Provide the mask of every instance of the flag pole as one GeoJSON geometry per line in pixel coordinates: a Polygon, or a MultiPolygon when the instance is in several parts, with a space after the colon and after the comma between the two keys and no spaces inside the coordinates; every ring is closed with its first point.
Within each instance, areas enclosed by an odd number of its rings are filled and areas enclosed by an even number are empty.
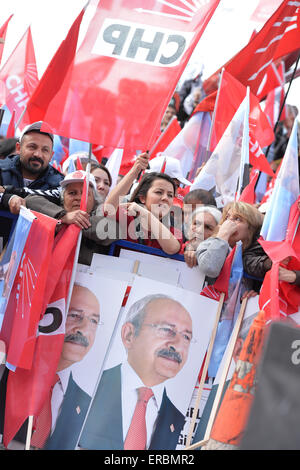
{"type": "MultiPolygon", "coordinates": [[[[69,307],[73,289],[77,268],[79,253],[81,244],[82,236],[82,230],[80,230],[78,237],[75,253],[71,277],[69,287],[68,295],[66,305],[66,312],[68,312],[69,307]]],[[[85,203],[87,203],[88,195],[89,184],[90,168],[91,162],[92,148],[92,144],[89,144],[89,148],[88,161],[86,168],[86,174],[87,172],[86,181],[86,199],[85,203]]]]}
{"type": "Polygon", "coordinates": [[[19,126],[22,120],[27,109],[27,105],[26,105],[23,110],[16,124],[15,123],[15,128],[16,130],[19,126]]]}
{"type": "Polygon", "coordinates": [[[168,128],[169,128],[171,124],[174,120],[174,119],[178,119],[177,118],[174,114],[169,122],[163,132],[162,131],[159,137],[152,147],[149,152],[149,158],[151,158],[151,156],[160,142],[168,128]]]}
{"type": "Polygon", "coordinates": [[[1,126],[5,111],[3,108],[0,108],[0,126],[1,126]]]}
{"type": "Polygon", "coordinates": [[[32,415],[31,414],[28,418],[28,422],[27,433],[26,437],[25,450],[30,450],[31,434],[32,436],[33,420],[34,416],[32,415]]]}
{"type": "Polygon", "coordinates": [[[207,154],[207,158],[209,158],[210,147],[212,135],[213,128],[214,126],[216,113],[219,97],[221,85],[222,80],[224,71],[225,70],[223,66],[220,76],[219,81],[217,94],[214,108],[211,125],[209,134],[206,152],[207,154]]]}
{"type": "Polygon", "coordinates": [[[213,348],[216,336],[218,326],[221,314],[225,296],[225,293],[222,292],[220,298],[218,306],[218,310],[216,316],[215,322],[211,336],[210,342],[208,348],[204,365],[200,381],[193,413],[191,421],[187,438],[186,447],[190,446],[192,436],[194,427],[196,420],[202,394],[205,380],[213,348]]]}
{"type": "MultiPolygon", "coordinates": [[[[289,91],[291,87],[291,85],[295,77],[296,72],[297,68],[300,58],[300,53],[299,53],[291,78],[289,82],[289,85],[286,93],[285,94],[283,102],[280,109],[278,117],[273,130],[274,134],[275,135],[277,128],[279,124],[281,115],[284,108],[289,91]]],[[[272,142],[267,148],[265,156],[267,157],[269,152],[272,145],[272,142]]]]}
{"type": "Polygon", "coordinates": [[[248,298],[247,297],[243,299],[239,313],[239,314],[235,323],[232,336],[229,343],[229,347],[225,362],[220,379],[217,391],[213,404],[208,423],[205,432],[204,439],[185,448],[185,450],[192,450],[196,448],[200,447],[204,445],[209,441],[211,432],[219,406],[223,392],[224,387],[230,365],[231,363],[233,352],[237,339],[244,316],[248,298]]]}

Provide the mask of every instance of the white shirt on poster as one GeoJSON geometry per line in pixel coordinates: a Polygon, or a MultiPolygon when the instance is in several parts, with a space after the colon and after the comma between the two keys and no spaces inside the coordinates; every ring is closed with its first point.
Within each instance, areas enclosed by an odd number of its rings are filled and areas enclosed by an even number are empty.
{"type": "MultiPolygon", "coordinates": [[[[123,432],[123,440],[125,440],[137,402],[137,389],[145,386],[142,381],[127,361],[121,365],[122,401],[123,432]]],[[[158,414],[162,401],[165,385],[163,383],[151,387],[153,394],[148,403],[146,411],[147,446],[148,449],[149,447],[155,427],[158,414]]]]}

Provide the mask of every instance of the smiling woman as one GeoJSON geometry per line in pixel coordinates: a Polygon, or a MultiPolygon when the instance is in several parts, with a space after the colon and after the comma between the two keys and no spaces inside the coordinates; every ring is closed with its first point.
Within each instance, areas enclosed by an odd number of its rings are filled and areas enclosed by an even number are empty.
{"type": "Polygon", "coordinates": [[[160,249],[169,254],[174,254],[180,252],[182,241],[182,231],[172,225],[171,209],[177,188],[173,178],[164,173],[160,173],[152,171],[145,173],[140,180],[141,173],[147,169],[149,161],[149,154],[145,151],[137,157],[131,169],[113,189],[110,193],[104,204],[104,208],[108,214],[116,215],[117,220],[120,224],[121,236],[124,239],[160,249]],[[129,198],[129,202],[125,202],[129,198]]]}
{"type": "MultiPolygon", "coordinates": [[[[174,254],[180,252],[182,241],[182,233],[172,225],[172,220],[170,216],[170,211],[173,204],[174,197],[176,190],[176,186],[172,178],[163,173],[151,172],[145,174],[133,193],[129,202],[120,204],[119,210],[127,215],[126,221],[127,225],[127,240],[135,241],[155,247],[159,248],[169,254],[174,254]]],[[[118,218],[121,229],[124,219],[119,214],[118,218]]]]}

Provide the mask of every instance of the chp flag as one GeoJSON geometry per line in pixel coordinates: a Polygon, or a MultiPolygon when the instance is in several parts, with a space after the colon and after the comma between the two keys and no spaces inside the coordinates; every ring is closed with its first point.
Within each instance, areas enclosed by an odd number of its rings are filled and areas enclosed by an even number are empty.
{"type": "Polygon", "coordinates": [[[116,0],[100,0],[85,36],[69,67],[61,87],[48,104],[43,120],[51,126],[56,134],[109,147],[139,149],[151,148],[158,134],[162,117],[183,71],[204,30],[219,4],[219,0],[187,1],[132,0],[120,2],[116,0]],[[76,119],[73,111],[80,108],[80,119],[76,119]],[[79,122],[74,126],[74,120],[79,122]]]}
{"type": "MultiPolygon", "coordinates": [[[[277,9],[260,30],[247,45],[223,66],[226,70],[244,85],[249,86],[251,91],[256,95],[260,92],[270,68],[272,67],[272,63],[299,49],[300,47],[300,9],[299,11],[300,2],[295,0],[285,0],[280,3],[277,9]]],[[[212,92],[217,88],[218,76],[221,69],[205,80],[203,84],[204,89],[207,94],[212,92]]],[[[264,93],[271,91],[264,84],[264,93]]]]}
{"type": "MultiPolygon", "coordinates": [[[[28,27],[14,50],[0,70],[0,106],[6,105],[11,113],[15,112],[15,122],[19,121],[26,108],[28,101],[39,82],[37,70],[35,53],[30,26],[28,27]]],[[[30,119],[26,111],[22,119],[22,129],[25,125],[30,124],[30,119]]]]}

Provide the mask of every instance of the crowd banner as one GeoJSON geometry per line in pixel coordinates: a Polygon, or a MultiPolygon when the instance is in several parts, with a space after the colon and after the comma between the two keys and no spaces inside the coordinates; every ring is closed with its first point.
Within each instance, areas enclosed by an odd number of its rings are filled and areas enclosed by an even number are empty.
{"type": "MultiPolygon", "coordinates": [[[[160,126],[163,115],[181,75],[193,51],[219,3],[219,0],[213,0],[195,7],[191,5],[178,15],[175,8],[170,2],[150,1],[136,2],[133,6],[131,1],[122,2],[107,0],[101,0],[84,38],[65,75],[62,85],[54,96],[48,102],[44,101],[42,113],[34,112],[35,120],[42,119],[48,123],[56,134],[116,148],[145,149],[151,148],[160,132],[160,126]],[[101,101],[102,107],[97,106],[101,101]],[[80,110],[77,103],[81,104],[80,110]]],[[[45,78],[43,89],[50,87],[45,78]]],[[[34,105],[34,100],[28,106],[34,105]]],[[[44,93],[41,86],[40,93],[44,93]]]]}
{"type": "Polygon", "coordinates": [[[234,348],[241,324],[243,320],[244,314],[248,299],[247,297],[242,300],[240,311],[235,323],[233,333],[230,339],[229,347],[227,353],[226,358],[219,385],[214,401],[210,416],[206,430],[206,432],[203,440],[186,447],[186,450],[192,450],[198,447],[204,446],[208,441],[210,437],[211,432],[218,410],[220,402],[228,372],[231,362],[234,348]]]}
{"type": "Polygon", "coordinates": [[[217,329],[221,314],[225,295],[224,293],[221,293],[217,312],[216,317],[215,323],[210,340],[208,348],[205,359],[204,365],[202,371],[198,390],[191,422],[187,437],[186,446],[188,447],[190,446],[194,428],[198,412],[200,402],[202,394],[207,372],[210,359],[217,331],[217,329]]]}

